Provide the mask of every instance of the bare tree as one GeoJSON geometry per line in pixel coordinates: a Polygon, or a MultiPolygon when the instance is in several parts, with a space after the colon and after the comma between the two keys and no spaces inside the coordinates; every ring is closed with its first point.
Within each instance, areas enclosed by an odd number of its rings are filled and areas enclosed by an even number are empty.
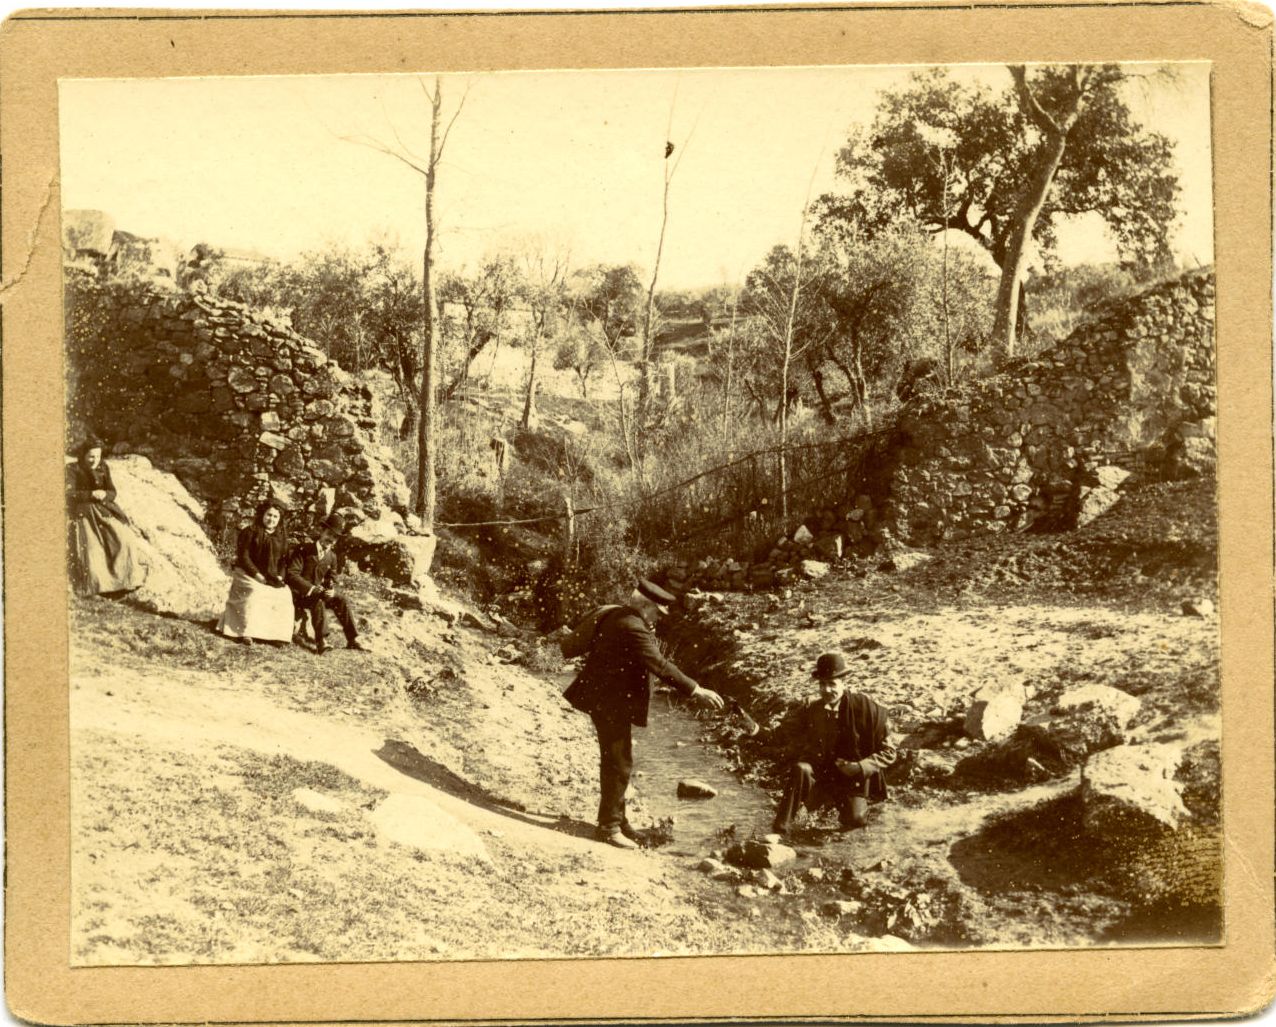
{"type": "Polygon", "coordinates": [[[413,506],[426,531],[433,531],[436,503],[437,414],[436,409],[438,326],[433,277],[436,238],[435,193],[438,168],[451,130],[464,107],[465,95],[445,127],[441,129],[443,98],[441,79],[436,75],[432,91],[421,78],[418,82],[430,110],[430,124],[428,157],[419,156],[407,146],[391,124],[395,142],[391,144],[370,135],[343,137],[348,141],[366,146],[397,159],[422,178],[425,187],[424,208],[426,234],[422,257],[422,348],[418,432],[418,473],[413,506]]]}
{"type": "Polygon", "coordinates": [[[569,256],[563,249],[548,250],[542,244],[524,253],[524,294],[530,314],[531,330],[527,337],[528,359],[528,371],[521,423],[524,429],[530,428],[535,415],[535,400],[539,357],[544,343],[557,332],[565,301],[569,256]]]}
{"type": "MultiPolygon", "coordinates": [[[[791,398],[790,381],[793,361],[815,340],[809,339],[796,349],[794,344],[802,286],[808,218],[811,204],[810,197],[819,164],[818,160],[812,170],[800,215],[796,244],[791,261],[791,280],[783,282],[782,273],[774,274],[765,268],[760,269],[761,275],[770,280],[769,287],[761,293],[770,300],[771,311],[763,311],[768,330],[781,350],[780,395],[777,411],[780,439],[778,458],[779,465],[781,517],[788,520],[788,466],[787,449],[791,398]]],[[[773,252],[773,256],[783,258],[784,254],[773,252]]]]}
{"type": "Polygon", "coordinates": [[[650,378],[656,333],[655,318],[656,313],[655,296],[668,221],[670,185],[690,141],[691,132],[683,141],[680,149],[671,140],[677,94],[676,87],[671,101],[665,137],[663,160],[663,173],[662,212],[656,252],[645,304],[638,367],[639,371],[638,396],[634,417],[638,436],[638,454],[641,459],[641,436],[648,417],[650,405],[650,378]],[[676,150],[677,157],[671,160],[676,150]]]}

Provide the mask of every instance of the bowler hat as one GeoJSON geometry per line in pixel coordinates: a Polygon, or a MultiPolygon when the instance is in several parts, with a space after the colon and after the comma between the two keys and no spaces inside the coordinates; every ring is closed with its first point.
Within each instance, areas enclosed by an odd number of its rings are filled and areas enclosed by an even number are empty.
{"type": "Polygon", "coordinates": [[[835,679],[844,676],[850,672],[850,668],[847,664],[844,656],[840,653],[824,653],[818,657],[812,677],[822,679],[835,679]]]}
{"type": "Polygon", "coordinates": [[[658,606],[662,613],[668,613],[668,606],[676,601],[676,597],[656,584],[645,578],[638,578],[636,585],[637,591],[658,606]]]}

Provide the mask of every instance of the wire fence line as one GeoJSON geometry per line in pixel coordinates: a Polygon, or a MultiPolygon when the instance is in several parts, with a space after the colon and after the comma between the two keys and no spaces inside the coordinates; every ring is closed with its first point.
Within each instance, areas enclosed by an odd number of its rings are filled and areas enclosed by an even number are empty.
{"type": "MultiPolygon", "coordinates": [[[[792,496],[802,487],[818,480],[825,480],[837,475],[849,476],[862,470],[864,452],[860,451],[839,465],[830,468],[826,466],[815,468],[807,474],[793,477],[784,495],[792,496]]],[[[702,525],[677,535],[667,541],[674,544],[679,544],[714,533],[746,519],[756,510],[734,511],[710,524],[702,525]]],[[[853,441],[872,438],[885,432],[874,432],[853,437],[853,441]]]]}
{"type": "MultiPolygon", "coordinates": [[[[513,526],[559,522],[601,511],[612,512],[635,509],[658,498],[683,490],[708,477],[763,457],[817,450],[837,449],[852,445],[858,446],[872,439],[884,436],[894,430],[892,426],[834,439],[783,446],[773,446],[751,451],[717,466],[709,468],[680,481],[632,499],[597,503],[591,506],[574,509],[570,514],[564,512],[517,518],[459,522],[437,522],[437,526],[454,529],[513,526]]],[[[807,484],[818,476],[829,473],[826,468],[803,478],[793,480],[783,494],[784,498],[793,495],[797,484],[807,484]]],[[[748,515],[735,513],[715,526],[719,527],[748,515]]],[[[837,473],[850,469],[851,464],[830,472],[837,473]]],[[[857,454],[855,464],[861,459],[857,454]]]]}

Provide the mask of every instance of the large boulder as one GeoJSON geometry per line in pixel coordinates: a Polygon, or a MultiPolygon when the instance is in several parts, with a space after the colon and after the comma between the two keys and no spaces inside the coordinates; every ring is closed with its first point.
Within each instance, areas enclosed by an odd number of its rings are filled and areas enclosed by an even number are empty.
{"type": "Polygon", "coordinates": [[[1170,477],[1194,477],[1207,476],[1216,472],[1217,455],[1214,440],[1202,434],[1175,439],[1168,448],[1166,456],[1166,471],[1170,477]]]}
{"type": "Polygon", "coordinates": [[[1123,745],[1094,754],[1084,767],[1080,789],[1083,827],[1091,833],[1123,836],[1134,826],[1176,828],[1188,812],[1182,800],[1182,787],[1174,778],[1185,752],[1181,745],[1158,744],[1137,746],[1123,745]]]}
{"type": "Polygon", "coordinates": [[[1117,503],[1120,499],[1119,488],[1129,476],[1130,472],[1115,466],[1103,466],[1095,471],[1093,484],[1083,485],[1079,492],[1075,526],[1081,527],[1096,519],[1117,503]]]}
{"type": "Polygon", "coordinates": [[[1080,715],[1088,714],[1093,719],[1103,718],[1115,725],[1118,732],[1132,725],[1141,708],[1141,699],[1113,687],[1097,684],[1087,684],[1068,689],[1056,701],[1054,710],[1057,714],[1080,715]]]}
{"type": "Polygon", "coordinates": [[[1020,724],[1011,735],[962,760],[954,770],[958,777],[1011,781],[1027,783],[1047,776],[1056,777],[1072,772],[1094,754],[1120,745],[1125,741],[1126,730],[1137,717],[1142,703],[1138,698],[1111,687],[1094,684],[1075,687],[1062,694],[1048,714],[1020,724]]]}
{"type": "Polygon", "coordinates": [[[977,740],[998,741],[1012,734],[1020,723],[1026,696],[1021,684],[1001,684],[988,686],[976,692],[966,714],[963,727],[966,734],[977,740]]]}
{"type": "Polygon", "coordinates": [[[681,799],[706,799],[715,797],[718,793],[716,789],[704,782],[694,779],[683,779],[678,782],[676,790],[677,797],[681,799]]]}
{"type": "Polygon", "coordinates": [[[427,584],[437,541],[434,535],[398,535],[390,538],[378,537],[363,539],[352,534],[341,541],[346,557],[353,560],[362,570],[385,578],[394,584],[419,589],[427,584]]]}
{"type": "Polygon", "coordinates": [[[734,864],[754,869],[766,869],[778,867],[794,861],[797,855],[794,849],[783,844],[756,839],[749,839],[743,843],[732,846],[726,853],[726,858],[734,864]]]}
{"type": "Polygon", "coordinates": [[[212,547],[202,525],[204,510],[175,477],[154,467],[146,457],[138,455],[112,456],[110,466],[117,493],[117,503],[129,518],[141,541],[142,557],[148,566],[146,582],[130,599],[147,610],[189,618],[207,618],[221,613],[228,595],[229,579],[212,547]]]}
{"type": "Polygon", "coordinates": [[[890,552],[889,556],[879,565],[879,570],[888,573],[904,573],[912,570],[931,560],[930,554],[916,550],[911,550],[900,548],[890,552]]]}

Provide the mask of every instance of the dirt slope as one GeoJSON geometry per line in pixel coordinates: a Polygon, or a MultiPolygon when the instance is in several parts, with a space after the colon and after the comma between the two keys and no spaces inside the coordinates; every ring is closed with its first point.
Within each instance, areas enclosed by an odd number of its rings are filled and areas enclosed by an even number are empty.
{"type": "MultiPolygon", "coordinates": [[[[949,769],[982,746],[961,738],[959,715],[976,686],[1006,677],[1031,685],[1030,716],[1073,683],[1106,683],[1142,700],[1135,738],[1182,741],[1190,755],[1180,773],[1191,821],[1171,845],[1143,837],[1097,848],[1081,829],[1073,776],[1049,781],[901,777],[866,829],[840,838],[813,825],[796,838],[797,856],[767,886],[746,874],[715,881],[695,869],[705,853],[671,849],[620,854],[589,839],[596,798],[596,751],[588,721],[561,702],[559,664],[531,634],[476,617],[453,624],[367,576],[348,580],[371,654],[230,644],[202,624],[151,615],[108,600],[72,601],[73,960],[78,964],[473,958],[525,955],[642,955],[657,952],[840,951],[914,944],[1043,946],[1208,939],[1217,929],[1218,805],[1217,620],[1183,616],[1181,600],[1212,593],[1212,501],[1202,485],[1136,495],[1084,531],[1065,537],[1003,539],[944,550],[907,575],[847,562],[825,579],[780,593],[722,597],[673,633],[679,661],[769,719],[807,692],[814,655],[838,647],[854,657],[857,684],[887,704],[898,727],[949,769]]],[[[774,787],[773,752],[738,741],[720,718],[703,718],[704,735],[762,787],[774,787]]]]}

